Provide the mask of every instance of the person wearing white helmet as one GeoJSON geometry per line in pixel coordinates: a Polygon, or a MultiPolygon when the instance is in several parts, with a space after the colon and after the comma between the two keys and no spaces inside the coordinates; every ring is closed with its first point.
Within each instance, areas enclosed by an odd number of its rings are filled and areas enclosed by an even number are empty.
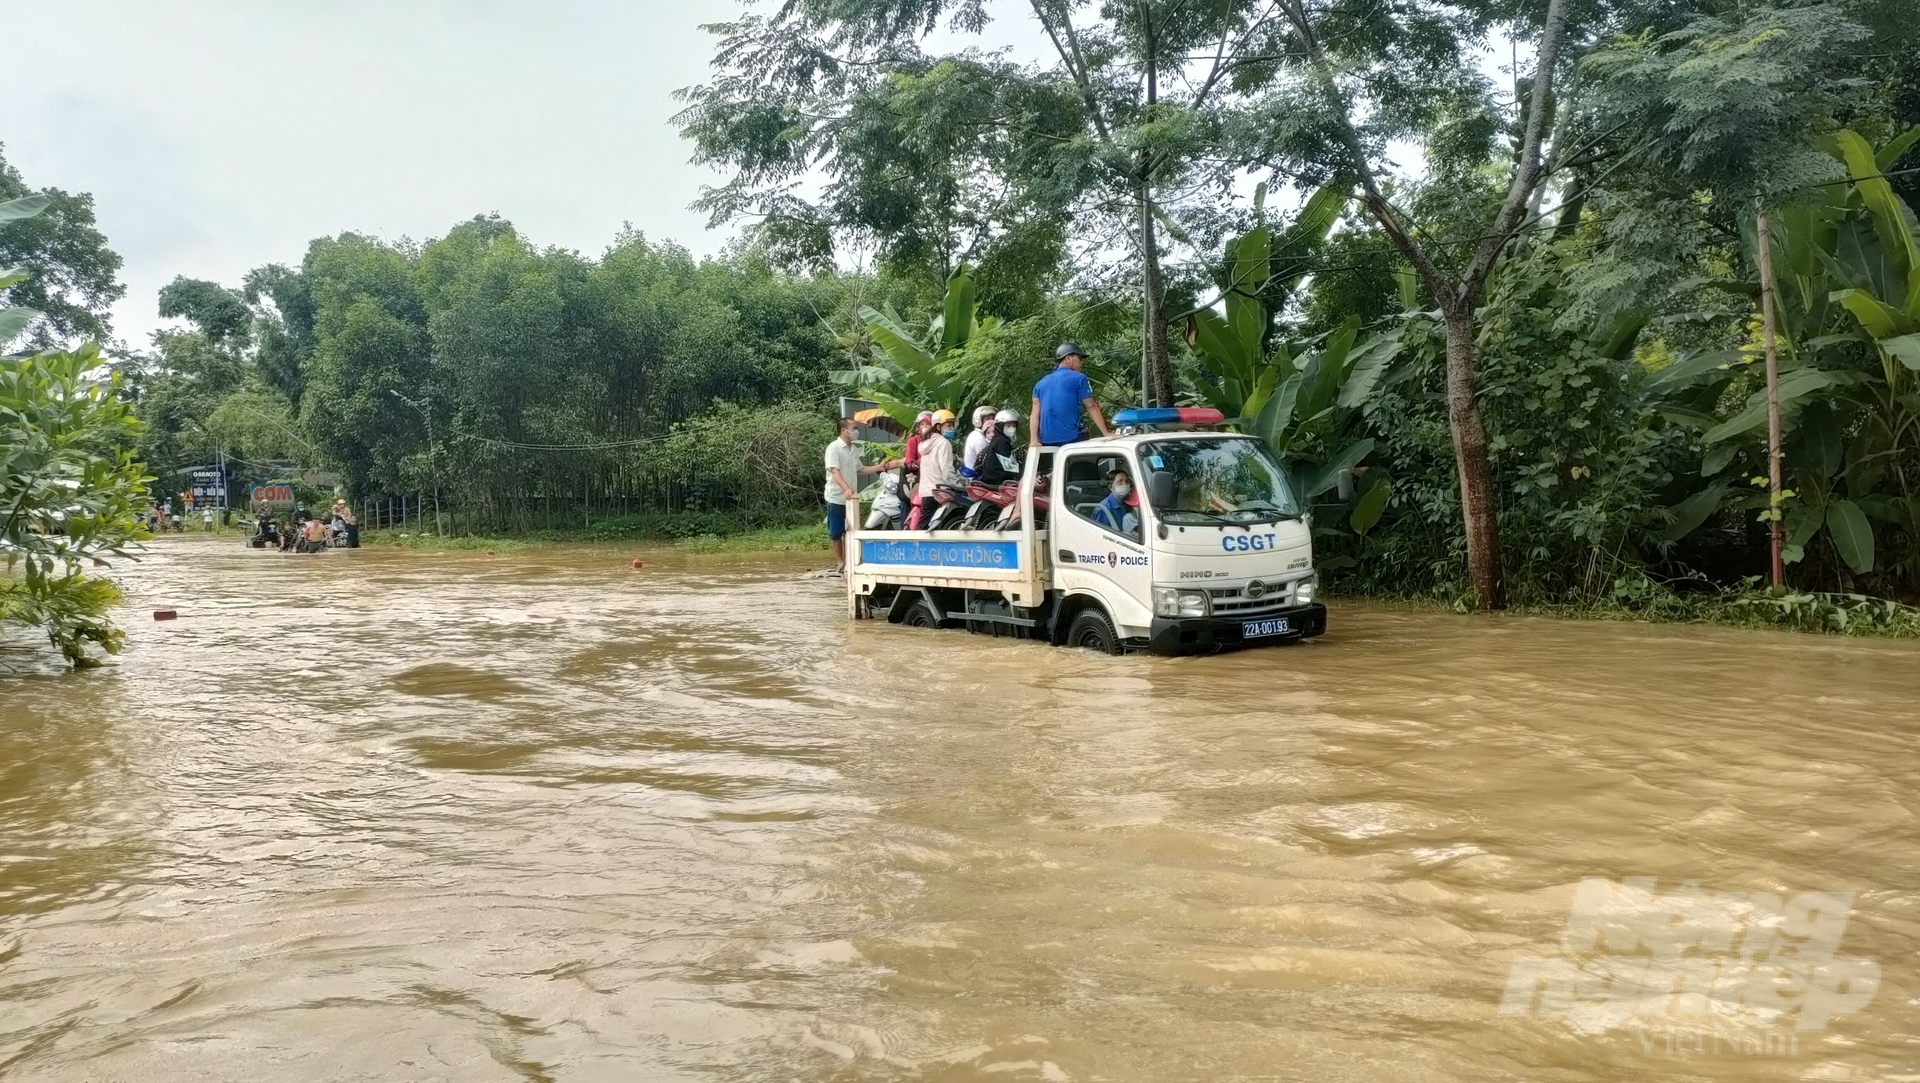
{"type": "Polygon", "coordinates": [[[994,418],[995,412],[991,405],[983,404],[976,408],[972,416],[973,427],[967,438],[962,457],[960,471],[963,477],[971,479],[978,476],[981,456],[990,443],[995,432],[994,418]]]}
{"type": "Polygon", "coordinates": [[[982,458],[978,478],[984,485],[997,486],[1018,478],[1021,472],[1021,461],[1016,452],[1017,444],[1015,438],[1017,426],[1021,419],[1018,412],[1010,408],[999,411],[994,418],[995,434],[982,458]]]}

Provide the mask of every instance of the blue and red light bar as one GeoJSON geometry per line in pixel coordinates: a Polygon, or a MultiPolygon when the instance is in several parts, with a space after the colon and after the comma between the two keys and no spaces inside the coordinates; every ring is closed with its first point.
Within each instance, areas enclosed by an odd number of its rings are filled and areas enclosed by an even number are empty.
{"type": "Polygon", "coordinates": [[[1133,408],[1117,412],[1112,423],[1117,426],[1130,427],[1184,425],[1216,425],[1225,423],[1224,414],[1218,409],[1207,407],[1180,407],[1176,408],[1133,408]]]}

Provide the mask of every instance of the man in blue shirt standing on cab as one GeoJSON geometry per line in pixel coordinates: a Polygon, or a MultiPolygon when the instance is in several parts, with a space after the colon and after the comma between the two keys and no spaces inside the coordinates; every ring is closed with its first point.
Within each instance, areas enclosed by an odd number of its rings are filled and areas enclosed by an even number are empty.
{"type": "Polygon", "coordinates": [[[1056,349],[1057,368],[1036,383],[1032,403],[1031,446],[1057,446],[1078,442],[1086,437],[1079,417],[1083,404],[1102,436],[1111,435],[1107,423],[1093,396],[1091,383],[1082,371],[1083,350],[1077,343],[1065,342],[1056,349]]]}

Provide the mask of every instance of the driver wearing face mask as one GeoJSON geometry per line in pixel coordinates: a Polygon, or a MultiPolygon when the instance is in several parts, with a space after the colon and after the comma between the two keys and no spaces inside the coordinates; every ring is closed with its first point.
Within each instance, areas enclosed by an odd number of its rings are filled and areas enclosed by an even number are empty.
{"type": "Polygon", "coordinates": [[[1139,541],[1141,531],[1138,513],[1139,497],[1133,488],[1131,476],[1123,469],[1116,469],[1110,476],[1110,494],[1094,509],[1093,518],[1096,523],[1106,529],[1139,541]]]}

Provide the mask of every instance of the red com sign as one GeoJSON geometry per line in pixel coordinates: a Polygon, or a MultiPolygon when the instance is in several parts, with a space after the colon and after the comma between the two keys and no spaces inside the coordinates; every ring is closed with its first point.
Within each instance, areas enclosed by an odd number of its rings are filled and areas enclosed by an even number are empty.
{"type": "Polygon", "coordinates": [[[265,484],[257,485],[252,489],[252,504],[256,507],[263,507],[279,509],[291,509],[295,503],[295,496],[290,483],[282,482],[270,482],[265,484]]]}

